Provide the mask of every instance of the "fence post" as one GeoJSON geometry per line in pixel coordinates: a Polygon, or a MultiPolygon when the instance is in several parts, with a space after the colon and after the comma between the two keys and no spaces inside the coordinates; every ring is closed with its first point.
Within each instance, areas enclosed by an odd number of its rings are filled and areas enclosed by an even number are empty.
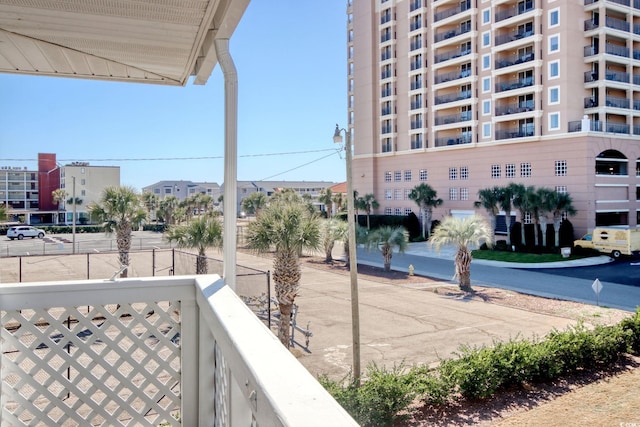
{"type": "Polygon", "coordinates": [[[156,263],[156,250],[154,247],[152,250],[152,277],[155,277],[156,263]]]}
{"type": "Polygon", "coordinates": [[[22,280],[22,256],[20,256],[19,259],[19,281],[21,284],[22,280]]]}
{"type": "Polygon", "coordinates": [[[172,248],[172,266],[171,275],[175,275],[175,248],[172,248]]]}
{"type": "Polygon", "coordinates": [[[90,279],[90,254],[91,253],[87,252],[87,279],[90,279]]]}

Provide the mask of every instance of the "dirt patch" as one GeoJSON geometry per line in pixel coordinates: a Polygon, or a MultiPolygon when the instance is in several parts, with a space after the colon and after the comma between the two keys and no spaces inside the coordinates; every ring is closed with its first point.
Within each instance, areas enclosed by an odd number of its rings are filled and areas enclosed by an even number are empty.
{"type": "MultiPolygon", "coordinates": [[[[420,402],[416,402],[411,418],[396,426],[491,426],[555,426],[578,425],[602,426],[625,425],[640,425],[640,358],[629,357],[605,372],[590,372],[561,379],[555,382],[505,390],[486,400],[461,400],[445,405],[424,405],[420,402]]],[[[424,291],[437,293],[447,298],[469,298],[535,312],[568,318],[583,322],[587,325],[600,325],[614,324],[631,315],[629,312],[573,302],[533,296],[495,288],[475,287],[473,293],[464,293],[454,284],[427,277],[396,271],[385,272],[382,268],[359,264],[357,273],[371,280],[401,286],[428,285],[423,287],[424,291]]],[[[341,274],[350,274],[342,261],[329,264],[318,258],[303,257],[301,262],[308,267],[328,270],[341,274]]]]}

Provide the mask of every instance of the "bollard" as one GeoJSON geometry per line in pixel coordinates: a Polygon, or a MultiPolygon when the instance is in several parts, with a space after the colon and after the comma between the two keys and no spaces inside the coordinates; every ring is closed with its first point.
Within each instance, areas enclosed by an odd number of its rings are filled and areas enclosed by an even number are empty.
{"type": "Polygon", "coordinates": [[[413,276],[414,274],[414,267],[413,265],[409,265],[408,270],[410,276],[413,276]]]}

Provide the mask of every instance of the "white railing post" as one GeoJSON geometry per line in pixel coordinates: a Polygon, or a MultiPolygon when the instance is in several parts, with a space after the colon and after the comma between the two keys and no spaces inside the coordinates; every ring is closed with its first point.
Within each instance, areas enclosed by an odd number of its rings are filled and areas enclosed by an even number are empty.
{"type": "Polygon", "coordinates": [[[181,345],[181,360],[182,380],[181,389],[182,393],[180,417],[183,426],[198,426],[198,410],[199,400],[198,395],[200,387],[199,363],[198,359],[199,355],[198,348],[199,333],[198,320],[199,315],[197,306],[194,300],[182,301],[180,305],[181,321],[180,335],[181,345]]]}

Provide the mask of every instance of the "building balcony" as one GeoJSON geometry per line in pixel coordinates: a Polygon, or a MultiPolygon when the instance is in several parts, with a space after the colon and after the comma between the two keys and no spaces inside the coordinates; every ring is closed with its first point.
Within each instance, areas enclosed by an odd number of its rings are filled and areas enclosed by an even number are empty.
{"type": "Polygon", "coordinates": [[[606,101],[606,105],[607,107],[618,108],[626,109],[630,108],[630,103],[629,99],[625,98],[615,97],[611,96],[607,96],[605,100],[606,101]]]}
{"type": "Polygon", "coordinates": [[[458,27],[454,29],[446,30],[435,34],[434,39],[434,43],[437,43],[441,41],[456,37],[463,34],[469,33],[471,30],[470,25],[469,27],[463,28],[458,27]]]}
{"type": "Polygon", "coordinates": [[[506,105],[499,105],[495,107],[495,115],[498,116],[516,114],[520,113],[533,111],[535,107],[534,105],[534,101],[525,101],[525,102],[506,105]]]}
{"type": "MultiPolygon", "coordinates": [[[[628,7],[632,7],[636,9],[640,10],[640,0],[601,0],[607,3],[611,3],[620,5],[628,7]]],[[[589,6],[600,2],[600,0],[584,0],[584,4],[585,6],[589,6]]]]}
{"type": "Polygon", "coordinates": [[[470,135],[458,135],[456,136],[450,136],[440,137],[435,139],[435,147],[451,146],[465,144],[469,144],[473,141],[470,135]]]}
{"type": "Polygon", "coordinates": [[[512,129],[506,129],[496,130],[495,135],[495,140],[511,139],[518,138],[531,137],[535,135],[534,129],[524,128],[514,128],[512,129]]]}
{"type": "Polygon", "coordinates": [[[464,1],[460,5],[445,9],[446,10],[439,11],[434,14],[434,22],[437,22],[455,15],[471,9],[471,0],[464,1]]]}
{"type": "Polygon", "coordinates": [[[472,76],[470,70],[458,70],[460,71],[448,72],[450,73],[436,74],[434,77],[434,84],[440,84],[472,76]]]}
{"type": "Polygon", "coordinates": [[[530,62],[534,60],[535,56],[533,52],[527,52],[529,53],[519,54],[499,58],[495,60],[495,68],[498,69],[508,67],[514,65],[530,62]]]}
{"type": "Polygon", "coordinates": [[[593,97],[585,97],[584,100],[584,108],[594,108],[599,106],[599,103],[597,98],[593,97]]]}
{"type": "Polygon", "coordinates": [[[226,426],[309,425],[309,419],[317,425],[357,425],[324,389],[217,275],[1,284],[0,289],[0,311],[2,318],[2,425],[104,425],[177,426],[222,425],[226,426]]]}
{"type": "Polygon", "coordinates": [[[534,84],[534,76],[529,77],[501,82],[495,83],[495,92],[502,92],[507,91],[533,86],[534,84]]]}
{"type": "Polygon", "coordinates": [[[623,123],[609,122],[603,122],[586,118],[580,121],[570,121],[568,124],[568,132],[602,132],[626,135],[640,135],[640,125],[631,125],[623,123]]]}
{"type": "Polygon", "coordinates": [[[472,98],[471,97],[471,90],[460,91],[460,92],[443,95],[437,96],[434,99],[435,105],[438,105],[458,101],[472,98]]]}
{"type": "Polygon", "coordinates": [[[640,100],[634,100],[633,103],[633,109],[637,111],[640,111],[640,100]]]}
{"type": "Polygon", "coordinates": [[[471,49],[455,49],[451,50],[438,54],[434,55],[434,61],[436,64],[439,63],[471,54],[471,49]]]}
{"type": "Polygon", "coordinates": [[[527,31],[519,32],[517,31],[506,34],[496,35],[494,42],[495,46],[497,46],[517,40],[520,40],[535,35],[535,33],[532,29],[531,31],[527,31]]]}
{"type": "Polygon", "coordinates": [[[434,124],[437,126],[451,124],[464,122],[472,120],[472,115],[471,111],[467,111],[460,114],[437,116],[435,117],[434,124]]]}
{"type": "Polygon", "coordinates": [[[535,9],[533,0],[529,2],[525,2],[504,10],[495,13],[495,23],[505,20],[531,11],[535,9]]]}

